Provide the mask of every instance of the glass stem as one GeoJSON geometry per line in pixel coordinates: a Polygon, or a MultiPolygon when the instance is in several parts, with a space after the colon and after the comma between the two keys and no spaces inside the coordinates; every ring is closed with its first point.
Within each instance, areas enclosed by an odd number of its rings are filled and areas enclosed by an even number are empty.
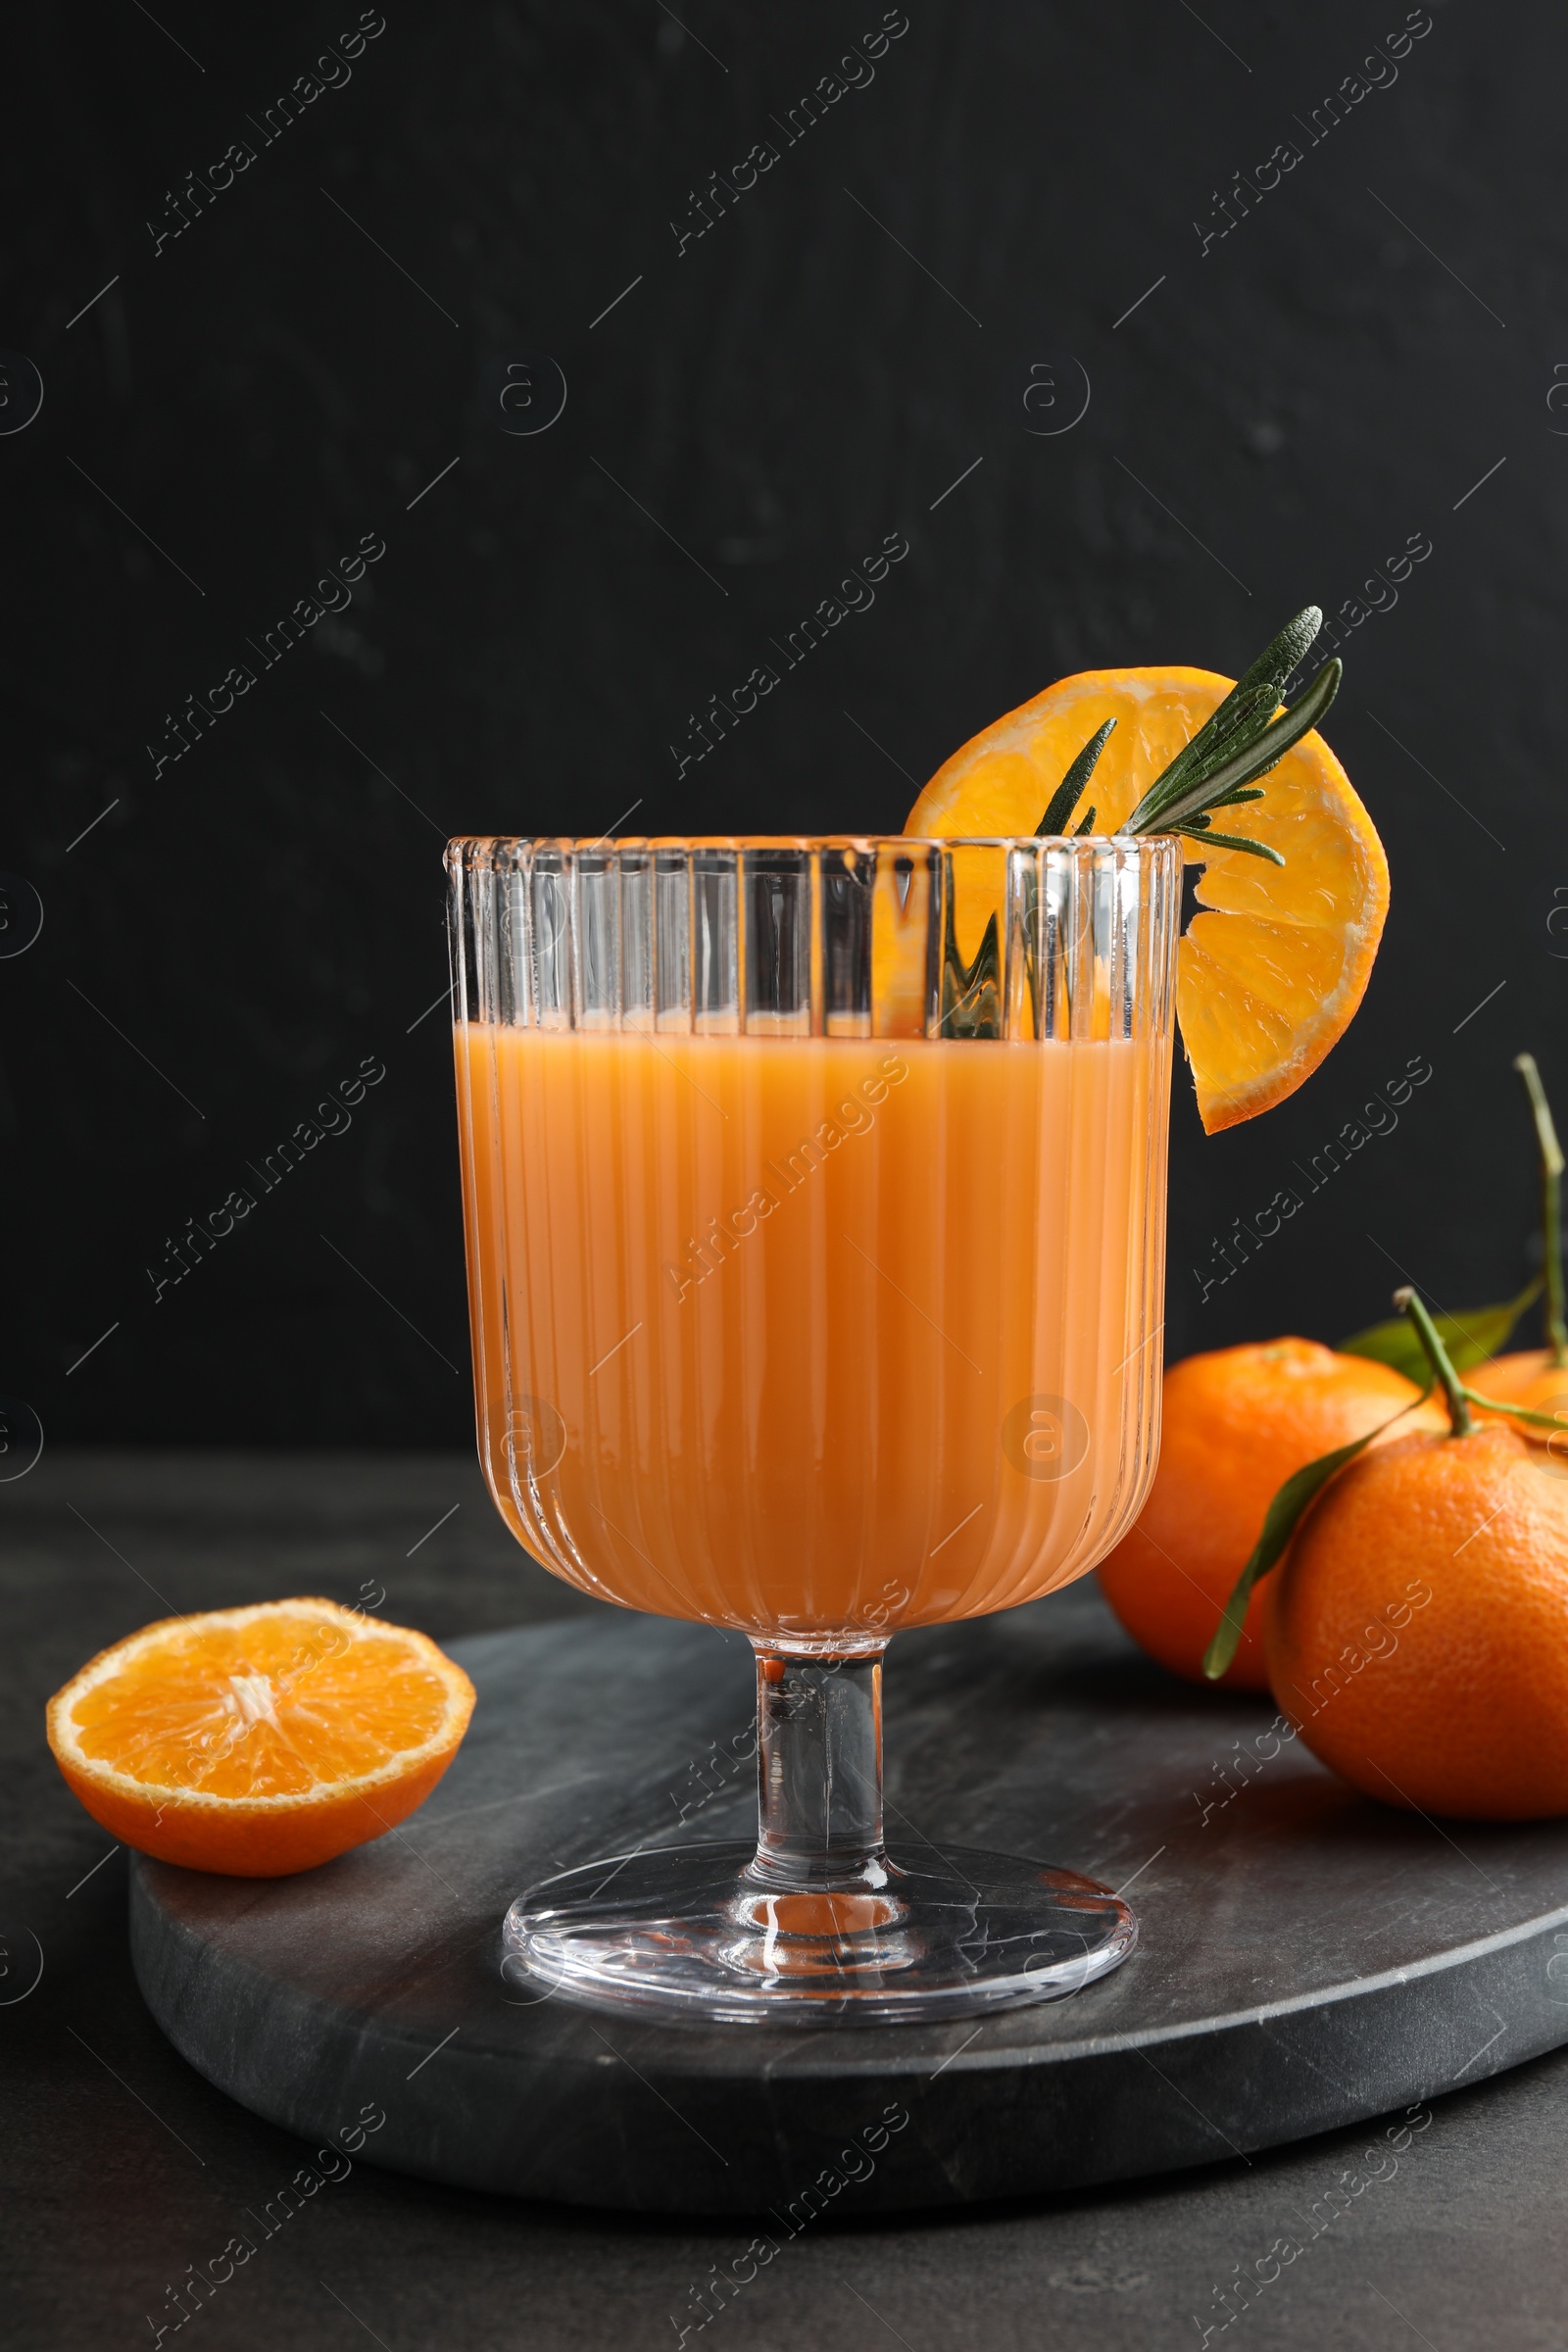
{"type": "Polygon", "coordinates": [[[829,1656],[787,1651],[756,1642],[758,1675],[759,1841],[751,1875],[771,1886],[809,1889],[882,1887],[889,1876],[883,1841],[881,1689],[882,1651],[829,1656]]]}

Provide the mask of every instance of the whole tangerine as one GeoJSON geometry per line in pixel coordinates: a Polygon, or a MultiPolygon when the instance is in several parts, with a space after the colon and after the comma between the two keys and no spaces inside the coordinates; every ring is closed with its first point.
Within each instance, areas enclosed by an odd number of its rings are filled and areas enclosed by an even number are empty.
{"type": "MultiPolygon", "coordinates": [[[[1137,1522],[1097,1572],[1109,1603],[1127,1632],[1163,1666],[1193,1681],[1202,1681],[1201,1662],[1217,1620],[1256,1543],[1268,1506],[1284,1481],[1306,1463],[1349,1442],[1416,1402],[1420,1390],[1396,1369],[1372,1359],[1339,1353],[1315,1342],[1289,1337],[1196,1354],[1169,1368],[1164,1378],[1161,1450],[1152,1488],[1137,1522]]],[[[1267,1690],[1260,1589],[1252,1593],[1237,1653],[1221,1681],[1229,1688],[1267,1690]]],[[[1390,1433],[1391,1439],[1410,1427],[1447,1427],[1442,1411],[1429,1403],[1390,1433]]]]}
{"type": "MultiPolygon", "coordinates": [[[[1466,1382],[1488,1396],[1502,1401],[1521,1402],[1543,1375],[1555,1369],[1550,1348],[1540,1348],[1513,1352],[1481,1361],[1464,1374],[1466,1382]]],[[[1568,1388],[1568,1368],[1559,1372],[1560,1384],[1568,1388]]]]}
{"type": "Polygon", "coordinates": [[[1512,1427],[1491,1419],[1458,1436],[1418,1431],[1371,1449],[1339,1472],[1300,1525],[1281,1568],[1262,1586],[1268,1677],[1276,1701],[1315,1755],[1370,1796],[1423,1812],[1480,1819],[1527,1820],[1568,1812],[1568,1485],[1512,1427]]]}
{"type": "Polygon", "coordinates": [[[1518,1421],[1512,1424],[1527,1441],[1549,1456],[1560,1475],[1568,1477],[1568,1366],[1557,1365],[1550,1348],[1512,1353],[1483,1363],[1464,1375],[1467,1383],[1487,1398],[1558,1417],[1563,1427],[1555,1433],[1518,1421]]]}

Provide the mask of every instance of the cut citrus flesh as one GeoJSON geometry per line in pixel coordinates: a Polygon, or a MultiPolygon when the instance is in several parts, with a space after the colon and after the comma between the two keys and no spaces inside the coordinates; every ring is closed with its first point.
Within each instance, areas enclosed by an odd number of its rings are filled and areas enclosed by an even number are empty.
{"type": "MultiPolygon", "coordinates": [[[[1320,1063],[1351,1020],[1364,993],[1388,910],[1389,877],[1383,847],[1345,771],[1319,735],[1311,730],[1260,781],[1263,799],[1216,812],[1214,823],[1278,850],[1284,868],[1246,853],[1183,842],[1187,861],[1204,867],[1195,891],[1200,908],[1179,944],[1178,1014],[1203,1125],[1211,1133],[1256,1115],[1292,1094],[1320,1063]]],[[[1106,719],[1117,720],[1079,806],[1095,809],[1094,833],[1114,833],[1162,770],[1211,714],[1235,681],[1195,667],[1147,667],[1094,671],[1067,677],[980,732],[944,763],[919,796],[904,830],[922,837],[1031,835],[1072,760],[1106,719]]]]}
{"type": "Polygon", "coordinates": [[[385,1832],[412,1812],[443,1775],[466,1729],[475,1698],[468,1677],[422,1633],[371,1621],[327,1599],[277,1601],[156,1622],[93,1657],[48,1703],[48,1740],[68,1784],[92,1816],[126,1844],[167,1861],[228,1875],[270,1877],[309,1868],[385,1832]]]}

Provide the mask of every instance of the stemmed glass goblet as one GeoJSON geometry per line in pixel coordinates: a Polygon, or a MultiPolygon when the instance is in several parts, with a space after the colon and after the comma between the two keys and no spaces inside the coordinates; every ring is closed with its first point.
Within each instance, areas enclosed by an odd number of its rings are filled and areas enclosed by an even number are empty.
{"type": "Polygon", "coordinates": [[[856,839],[461,840],[449,847],[459,1109],[480,1457],[494,1501],[520,1544],[564,1581],[623,1606],[742,1631],[757,1651],[759,1820],[757,1843],[652,1844],[568,1871],[519,1895],[503,1927],[510,1969],[590,2005],[710,2019],[823,2022],[953,2017],[1060,1995],[1116,1966],[1137,1937],[1129,1906],[1086,1877],[1028,1858],[883,1839],[881,1661],[892,1633],[1013,1607],[1082,1575],[1111,1548],[1142,1506],[1157,1447],[1167,1121],[1181,852],[1174,839],[856,839]]]}

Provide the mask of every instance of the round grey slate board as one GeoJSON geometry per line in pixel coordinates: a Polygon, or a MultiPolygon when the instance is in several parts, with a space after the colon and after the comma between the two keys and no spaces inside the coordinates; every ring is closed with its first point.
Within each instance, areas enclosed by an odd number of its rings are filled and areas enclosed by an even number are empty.
{"type": "Polygon", "coordinates": [[[145,1999],[174,2045],[208,2079],[266,2119],[412,2175],[483,2189],[638,2211],[789,2213],[812,2182],[859,2214],[1064,2189],[1202,2163],[1351,2123],[1472,2082],[1568,2040],[1568,1822],[1508,1827],[1425,1820],[1364,1801],[1275,1732],[1270,1705],[1183,1687],[1137,1656],[1089,1583],[1008,1615],[896,1640],[886,1680],[890,1845],[917,1851],[921,1836],[1020,1852],[1125,1886],[1141,1917],[1141,1944],[1119,1971],[1069,1999],[956,2026],[801,2029],[658,2025],[517,1997],[499,1973],[499,1922],[514,1895],[552,1871],[637,1844],[742,1834],[753,1799],[750,1764],[714,1762],[751,1720],[751,1654],[739,1638],[655,1618],[575,1619],[453,1643],[480,1692],[469,1736],[443,1784],[402,1829],[315,1872],[276,1882],[210,1878],[136,1857],[131,1883],[132,1956],[145,1999]]]}

